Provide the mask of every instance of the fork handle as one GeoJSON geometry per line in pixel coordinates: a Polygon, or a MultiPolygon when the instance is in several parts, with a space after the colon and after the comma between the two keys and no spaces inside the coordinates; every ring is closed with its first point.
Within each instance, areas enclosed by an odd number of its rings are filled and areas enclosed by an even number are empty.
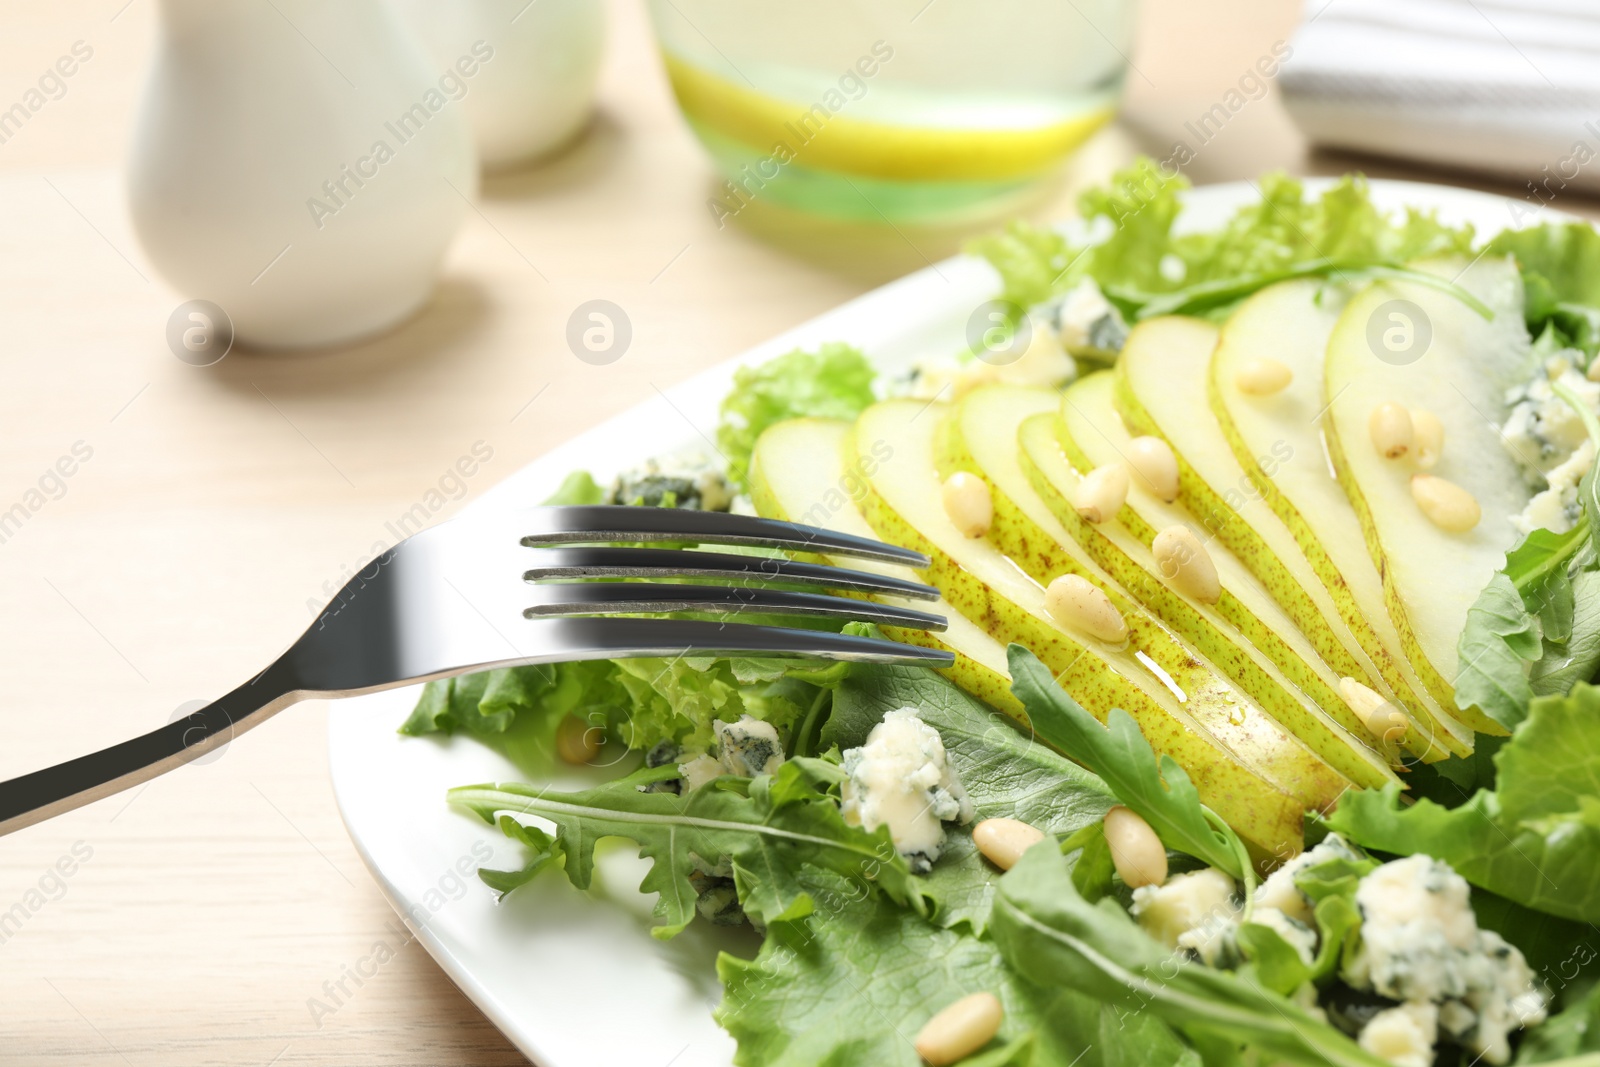
{"type": "Polygon", "coordinates": [[[111,747],[0,783],[0,835],[4,835],[145,782],[216,749],[295,702],[311,695],[295,686],[288,666],[281,659],[255,678],[195,712],[159,728],[111,747]]]}

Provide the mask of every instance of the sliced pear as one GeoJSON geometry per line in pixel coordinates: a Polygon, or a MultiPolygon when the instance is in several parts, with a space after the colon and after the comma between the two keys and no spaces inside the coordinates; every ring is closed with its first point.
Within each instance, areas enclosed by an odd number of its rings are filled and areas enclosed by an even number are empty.
{"type": "Polygon", "coordinates": [[[1338,694],[1339,675],[1329,668],[1255,579],[1224,546],[1214,540],[1205,546],[1217,570],[1222,593],[1214,605],[1181,594],[1167,583],[1150,547],[1158,531],[1182,524],[1197,532],[1200,526],[1180,505],[1163,503],[1138,485],[1131,486],[1127,503],[1119,517],[1097,524],[1082,521],[1073,505],[1082,473],[1067,457],[1074,452],[1086,458],[1082,472],[1116,461],[1129,436],[1111,405],[1112,376],[1102,372],[1073,383],[1062,396],[1061,415],[1039,414],[1024,421],[1018,435],[1023,470],[1052,514],[1102,567],[1333,767],[1356,784],[1377,788],[1397,779],[1379,744],[1358,715],[1338,694]],[[1081,447],[1070,432],[1075,428],[1083,441],[1081,447]]]}
{"type": "MultiPolygon", "coordinates": [[[[1198,613],[1192,617],[1202,625],[1178,637],[1127,595],[1127,591],[1090,554],[1035,490],[1024,469],[1019,442],[1019,427],[1030,416],[1049,417],[1059,403],[1055,390],[1002,385],[981,388],[968,394],[941,423],[935,452],[941,475],[964,469],[983,477],[990,487],[995,515],[989,538],[1041,586],[1064,574],[1077,574],[1103,589],[1127,626],[1130,646],[1151,659],[1186,696],[1189,713],[1217,740],[1242,760],[1314,808],[1326,807],[1351,785],[1354,779],[1336,770],[1322,752],[1299,732],[1325,723],[1317,707],[1282,682],[1276,671],[1263,670],[1240,644],[1228,639],[1198,613]],[[1248,678],[1258,689],[1240,682],[1235,674],[1248,678]],[[1208,658],[1212,649],[1227,662],[1208,658]]],[[[1353,762],[1356,755],[1342,735],[1333,751],[1353,762]]]]}
{"type": "MultiPolygon", "coordinates": [[[[1223,326],[1208,375],[1209,400],[1225,438],[1265,502],[1284,523],[1380,669],[1384,682],[1422,731],[1437,731],[1448,748],[1444,735],[1470,740],[1470,724],[1463,723],[1451,700],[1441,702],[1418,668],[1422,660],[1410,652],[1386,605],[1383,579],[1367,550],[1358,514],[1334,474],[1324,431],[1328,406],[1324,378],[1328,341],[1345,305],[1341,289],[1306,280],[1271,286],[1245,301],[1223,326]],[[1294,378],[1286,388],[1268,397],[1240,391],[1235,380],[1242,366],[1268,356],[1288,366],[1294,378]],[[1252,457],[1269,455],[1270,463],[1256,463],[1252,457]]],[[[1370,363],[1383,365],[1367,351],[1370,363]]]]}
{"type": "Polygon", "coordinates": [[[1305,453],[1279,437],[1247,464],[1241,463],[1205,399],[1218,330],[1206,322],[1176,316],[1147,320],[1131,332],[1117,369],[1116,407],[1132,431],[1164,437],[1180,458],[1180,501],[1253,572],[1333,668],[1394,699],[1412,720],[1406,736],[1408,747],[1421,748],[1425,759],[1439,755],[1437,748],[1458,756],[1471,752],[1471,732],[1447,714],[1426,693],[1408,664],[1398,657],[1401,643],[1379,603],[1375,620],[1366,615],[1337,569],[1307,557],[1296,537],[1271,508],[1251,472],[1305,453]],[[1386,645],[1379,631],[1393,639],[1386,645]]]}
{"type": "Polygon", "coordinates": [[[945,408],[917,401],[888,401],[867,409],[852,428],[850,457],[877,460],[873,467],[859,466],[869,487],[860,505],[863,514],[881,538],[927,553],[933,561],[926,576],[943,590],[947,601],[1001,643],[1020,642],[1033,650],[1056,674],[1060,685],[1102,720],[1112,707],[1122,707],[1133,717],[1156,751],[1170,755],[1189,774],[1203,798],[1260,853],[1271,856],[1294,855],[1301,847],[1301,803],[1238,760],[1206,732],[1156,668],[1127,646],[1111,646],[1062,628],[1045,612],[1044,590],[987,540],[962,536],[942,510],[939,475],[933,460],[934,435],[945,408]]]}
{"type": "MultiPolygon", "coordinates": [[[[856,502],[864,491],[864,480],[847,465],[844,450],[850,424],[839,420],[804,418],[777,423],[764,432],[754,446],[749,471],[752,501],[758,513],[764,517],[808,524],[868,538],[877,536],[861,514],[856,502]]],[[[885,596],[883,602],[944,614],[949,627],[941,633],[885,627],[886,636],[909,643],[951,651],[957,658],[943,673],[962,688],[1027,726],[1027,717],[1012,691],[1005,647],[944,601],[935,604],[885,596]]],[[[830,561],[842,566],[921,581],[909,568],[838,556],[830,561]]]]}
{"type": "MultiPolygon", "coordinates": [[[[1332,401],[1326,421],[1328,451],[1382,583],[1383,598],[1407,658],[1414,663],[1430,695],[1454,710],[1454,683],[1458,670],[1458,644],[1470,608],[1519,538],[1510,518],[1523,510],[1532,495],[1497,427],[1506,419],[1506,389],[1525,381],[1535,367],[1524,319],[1521,276],[1510,260],[1497,258],[1421,265],[1467,288],[1495,313],[1488,321],[1450,295],[1412,283],[1377,283],[1356,295],[1339,318],[1327,347],[1325,389],[1332,401]],[[1419,469],[1405,458],[1386,459],[1373,444],[1368,421],[1375,408],[1389,402],[1430,411],[1443,423],[1445,444],[1429,475],[1441,477],[1472,494],[1482,518],[1465,532],[1448,532],[1428,519],[1413,496],[1411,478],[1419,469]],[[1385,347],[1369,343],[1375,321],[1387,329],[1390,314],[1412,315],[1412,310],[1391,301],[1408,301],[1431,325],[1431,342],[1415,360],[1396,359],[1385,347]]],[[[1505,730],[1476,708],[1456,713],[1481,732],[1504,734],[1505,730]]]]}

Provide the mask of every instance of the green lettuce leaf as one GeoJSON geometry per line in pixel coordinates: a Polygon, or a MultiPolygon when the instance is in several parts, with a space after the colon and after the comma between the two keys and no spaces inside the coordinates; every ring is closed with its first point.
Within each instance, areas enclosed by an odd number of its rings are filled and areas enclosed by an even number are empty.
{"type": "Polygon", "coordinates": [[[1600,1063],[1600,984],[1596,984],[1585,996],[1550,1018],[1543,1024],[1530,1030],[1522,1041],[1514,1061],[1515,1065],[1556,1063],[1572,1057],[1586,1056],[1594,1063],[1600,1063]]]}
{"type": "MultiPolygon", "coordinates": [[[[859,746],[887,712],[908,706],[917,708],[923,721],[939,731],[950,762],[973,803],[977,819],[1000,816],[1021,819],[1051,834],[1064,835],[1097,825],[1117,799],[1100,779],[1022,732],[1001,715],[936,672],[920,667],[857,665],[835,692],[833,712],[823,731],[822,744],[847,748],[859,746]]],[[[948,825],[944,853],[924,879],[942,902],[938,920],[947,924],[967,923],[980,933],[986,921],[999,872],[979,855],[971,837],[971,826],[948,825]]]]}
{"type": "MultiPolygon", "coordinates": [[[[1222,316],[1241,299],[1273,282],[1292,277],[1326,277],[1343,283],[1378,274],[1401,275],[1426,284],[1435,284],[1402,266],[1411,259],[1472,252],[1473,228],[1445,226],[1434,215],[1411,210],[1398,217],[1386,216],[1373,205],[1365,177],[1350,174],[1318,198],[1307,198],[1302,183],[1279,172],[1260,178],[1260,198],[1244,206],[1219,230],[1178,235],[1174,226],[1188,181],[1142,157],[1103,187],[1086,191],[1078,204],[1089,238],[1080,245],[1059,232],[1015,222],[1001,233],[975,241],[970,250],[988,259],[1001,277],[1003,298],[1022,308],[1036,306],[1092,277],[1125,314],[1137,318],[1176,313],[1222,316]]],[[[1446,287],[1458,297],[1468,298],[1457,286],[1446,287]]]]}
{"type": "Polygon", "coordinates": [[[508,730],[520,719],[519,740],[548,754],[556,725],[564,714],[577,714],[630,750],[646,750],[663,741],[674,741],[687,752],[703,752],[712,745],[714,721],[735,721],[747,714],[788,731],[808,710],[826,704],[828,689],[844,672],[820,670],[799,661],[769,661],[741,658],[678,657],[566,663],[504,669],[428,683],[401,732],[412,736],[462,731],[501,748],[508,730]]]}
{"type": "Polygon", "coordinates": [[[597,483],[589,472],[580,470],[570,473],[554,493],[541,504],[545,506],[580,505],[597,505],[605,502],[607,494],[605,489],[597,483]]]}
{"type": "Polygon", "coordinates": [[[799,759],[786,762],[777,773],[747,780],[727,777],[684,795],[640,791],[639,787],[678,775],[675,766],[646,769],[593,789],[565,793],[525,784],[476,785],[452,789],[448,798],[495,826],[505,815],[542,817],[553,822],[566,873],[576,888],[587,888],[592,878],[594,845],[602,837],[624,837],[639,843],[641,855],[654,862],[640,889],[660,894],[654,912],[663,921],[651,931],[662,939],[677,935],[694,918],[699,893],[693,882],[727,856],[740,903],[748,916],[767,925],[810,915],[816,904],[800,875],[806,866],[830,871],[848,880],[862,895],[880,891],[914,914],[930,913],[933,897],[896,851],[885,827],[872,832],[845,824],[837,800],[825,790],[839,780],[839,768],[819,760],[799,759]]]}
{"type": "MultiPolygon", "coordinates": [[[[988,991],[999,997],[1006,1011],[999,1037],[964,1065],[1026,1064],[1040,1067],[1199,1067],[1199,1058],[1156,1018],[1124,1013],[1070,989],[1037,987],[1006,967],[994,943],[965,931],[932,925],[882,899],[846,903],[834,912],[819,910],[805,920],[774,924],[754,961],[723,954],[717,965],[725,990],[716,1018],[740,1044],[735,1063],[745,1067],[918,1067],[922,1063],[911,1043],[925,1022],[946,1005],[973,992],[988,991]]],[[[819,888],[813,895],[824,901],[831,895],[819,888]]]]}
{"type": "Polygon", "coordinates": [[[875,400],[874,387],[875,371],[862,352],[844,343],[825,343],[816,353],[798,350],[755,366],[740,368],[735,375],[733,389],[722,402],[716,444],[727,461],[727,478],[735,488],[747,489],[748,463],[756,440],[768,426],[786,419],[805,416],[851,420],[875,400]]]}
{"type": "Polygon", "coordinates": [[[1376,791],[1351,791],[1326,821],[1328,826],[1368,848],[1398,855],[1425,853],[1449,863],[1470,883],[1535,911],[1589,923],[1600,922],[1600,689],[1579,683],[1568,696],[1535,697],[1530,703],[1528,714],[1496,754],[1496,791],[1480,790],[1466,803],[1451,810],[1425,798],[1405,807],[1395,786],[1376,791]]]}
{"type": "Polygon", "coordinates": [[[1122,709],[1111,709],[1105,727],[1056,685],[1052,673],[1027,648],[1014,643],[1007,651],[1014,692],[1024,706],[1036,735],[1090,770],[1106,783],[1121,803],[1142,816],[1158,834],[1164,844],[1228,872],[1236,878],[1247,878],[1251,868],[1242,842],[1223,821],[1203,805],[1187,773],[1168,756],[1158,758],[1132,718],[1122,709]]]}
{"type": "Polygon", "coordinates": [[[1525,315],[1531,335],[1537,337],[1549,329],[1556,333],[1561,344],[1576,347],[1593,357],[1600,344],[1600,236],[1588,222],[1546,224],[1521,230],[1503,232],[1488,243],[1490,252],[1514,256],[1521,270],[1526,295],[1525,315]]]}
{"type": "Polygon", "coordinates": [[[1382,1067],[1386,1064],[1290,1000],[1242,976],[1201,966],[1173,953],[1146,935],[1114,899],[1089,904],[1075,891],[1065,859],[1051,849],[1033,849],[1002,879],[990,927],[1005,961],[1026,979],[1041,986],[1071,989],[1121,1009],[1125,1017],[1157,1018],[1187,1035],[1208,1052],[1207,1062],[1236,1061],[1247,1048],[1267,1062],[1323,1067],[1382,1067]]]}

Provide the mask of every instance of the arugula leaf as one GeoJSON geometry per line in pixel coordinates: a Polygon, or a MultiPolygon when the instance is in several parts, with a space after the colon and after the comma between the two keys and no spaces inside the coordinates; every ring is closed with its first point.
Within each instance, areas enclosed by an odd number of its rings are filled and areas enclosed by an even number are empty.
{"type": "MultiPolygon", "coordinates": [[[[1069,989],[1035,987],[1005,965],[994,943],[966,932],[932,925],[881,899],[847,905],[834,913],[818,912],[803,920],[773,924],[757,958],[747,961],[725,954],[717,961],[725,992],[716,1018],[740,1044],[735,1063],[749,1067],[920,1067],[911,1040],[934,1013],[964,995],[987,990],[1000,998],[1006,1013],[998,1039],[962,1066],[1026,1063],[1035,1067],[1199,1067],[1198,1057],[1156,1018],[1119,1014],[1115,1009],[1069,989]]],[[[820,888],[813,891],[820,902],[832,895],[820,888]]]]}
{"type": "Polygon", "coordinates": [[[1013,643],[1007,651],[1013,691],[1023,704],[1037,735],[1095,773],[1110,787],[1120,802],[1144,818],[1168,847],[1189,854],[1242,880],[1253,874],[1244,849],[1236,834],[1202,803],[1187,773],[1167,755],[1159,759],[1131,716],[1121,709],[1110,709],[1105,727],[1057,685],[1051,672],[1027,648],[1013,643]]]}
{"type": "Polygon", "coordinates": [[[1400,855],[1422,852],[1451,864],[1470,883],[1536,911],[1585,922],[1600,922],[1600,689],[1580,682],[1568,696],[1534,697],[1526,717],[1496,754],[1497,791],[1480,790],[1468,802],[1452,810],[1425,799],[1403,807],[1397,787],[1348,793],[1325,823],[1367,848],[1400,855]]]}
{"type": "Polygon", "coordinates": [[[513,890],[526,884],[547,867],[560,861],[563,856],[562,846],[555,839],[538,827],[522,824],[509,815],[500,815],[497,826],[507,837],[520,842],[527,847],[527,857],[522,868],[507,871],[480,868],[478,872],[481,881],[499,894],[501,900],[513,890]]]}
{"type": "MultiPolygon", "coordinates": [[[[1118,801],[1099,778],[1016,729],[1007,719],[936,672],[920,667],[859,665],[834,693],[834,710],[823,730],[822,743],[847,748],[859,746],[886,712],[909,706],[917,708],[923,721],[939,731],[951,764],[981,818],[1000,816],[1019,819],[1052,834],[1067,834],[1086,826],[1098,826],[1105,812],[1118,801]]],[[[940,921],[947,924],[968,923],[978,933],[986,920],[999,872],[980,856],[972,840],[970,826],[948,825],[944,853],[925,879],[941,901],[940,921]]]]}
{"type": "Polygon", "coordinates": [[[1033,849],[1002,879],[991,926],[1003,957],[1011,967],[1036,984],[1072,989],[1121,1008],[1129,1015],[1158,1018],[1206,1046],[1236,1058],[1244,1046],[1268,1060],[1315,1067],[1381,1067],[1385,1064],[1290,1000],[1239,976],[1192,963],[1148,937],[1113,899],[1090,905],[1076,893],[1065,860],[1053,850],[1033,849]]]}
{"type": "Polygon", "coordinates": [[[727,460],[727,480],[738,489],[747,489],[748,465],[755,441],[768,426],[786,419],[805,416],[851,420],[875,400],[875,369],[859,350],[844,343],[830,342],[813,353],[799,349],[756,366],[740,368],[735,374],[733,388],[721,404],[717,446],[727,460]]]}
{"type": "Polygon", "coordinates": [[[595,843],[601,837],[625,837],[639,843],[641,855],[655,861],[640,890],[660,894],[654,912],[664,921],[651,932],[665,939],[676,935],[694,918],[698,894],[690,875],[703,874],[722,857],[728,856],[739,901],[750,918],[766,924],[810,915],[815,903],[799,877],[804,866],[835,872],[867,890],[879,890],[918,915],[931,911],[932,897],[895,850],[886,828],[871,832],[845,824],[836,800],[822,790],[839,780],[838,767],[818,760],[798,759],[785,763],[776,774],[749,779],[724,778],[685,795],[640,791],[639,787],[678,775],[675,766],[647,769],[593,789],[564,793],[524,784],[477,785],[452,789],[448,798],[494,825],[504,814],[541,817],[554,822],[568,877],[580,890],[590,884],[595,843]]]}

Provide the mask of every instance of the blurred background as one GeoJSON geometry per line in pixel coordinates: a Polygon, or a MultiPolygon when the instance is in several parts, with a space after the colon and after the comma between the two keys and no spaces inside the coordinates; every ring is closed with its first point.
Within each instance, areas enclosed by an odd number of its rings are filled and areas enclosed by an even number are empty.
{"type": "MultiPolygon", "coordinates": [[[[1195,185],[1252,178],[1265,170],[1402,177],[1483,188],[1504,196],[1512,223],[1548,205],[1592,217],[1588,143],[1600,144],[1588,14],[1567,28],[1532,9],[1441,0],[1375,6],[1356,0],[1008,0],[824,0],[777,16],[743,0],[418,0],[390,5],[353,0],[0,0],[0,517],[0,602],[5,603],[4,778],[146,730],[248,676],[292,638],[346,577],[390,542],[393,520],[422,507],[435,522],[565,439],[797,323],[947,255],[1006,218],[1068,219],[1077,193],[1142,153],[1173,162],[1195,185]],[[603,359],[572,341],[597,306],[609,317],[603,359]]],[[[22,918],[0,928],[0,1060],[83,1064],[524,1063],[416,945],[406,943],[342,829],[327,782],[324,707],[306,704],[275,720],[222,758],[0,842],[0,916],[21,903],[22,918]],[[383,940],[395,956],[331,1017],[307,1005],[383,940]]]]}

